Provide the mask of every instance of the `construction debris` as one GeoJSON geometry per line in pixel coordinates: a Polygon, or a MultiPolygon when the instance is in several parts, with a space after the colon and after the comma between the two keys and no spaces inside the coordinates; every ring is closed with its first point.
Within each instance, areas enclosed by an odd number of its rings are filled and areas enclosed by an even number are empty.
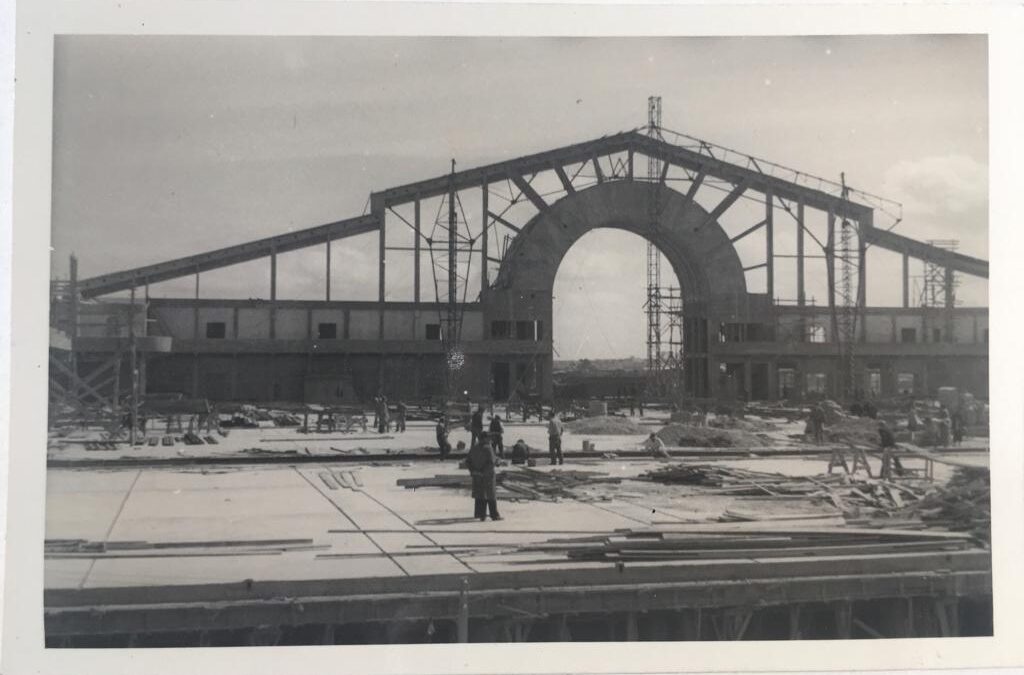
{"type": "Polygon", "coordinates": [[[612,435],[638,435],[646,433],[646,429],[633,421],[624,417],[612,416],[598,416],[596,417],[584,417],[568,423],[564,426],[567,430],[575,434],[612,435]]]}
{"type": "MultiPolygon", "coordinates": [[[[559,470],[543,471],[526,467],[517,467],[513,469],[499,471],[496,475],[499,499],[553,501],[582,498],[587,496],[578,491],[583,488],[599,484],[617,484],[621,482],[620,478],[611,477],[604,473],[578,470],[559,470]]],[[[431,478],[399,479],[395,483],[408,489],[427,487],[453,488],[469,490],[471,486],[471,477],[467,474],[447,474],[437,475],[431,478]]]]}
{"type": "Polygon", "coordinates": [[[990,544],[991,535],[990,476],[989,470],[961,467],[956,469],[948,483],[925,494],[913,503],[893,513],[894,518],[918,518],[929,526],[968,533],[979,541],[990,544]]]}
{"type": "Polygon", "coordinates": [[[668,447],[748,447],[768,446],[773,443],[766,435],[753,433],[739,429],[721,429],[680,424],[671,424],[658,431],[657,435],[668,447]]]}

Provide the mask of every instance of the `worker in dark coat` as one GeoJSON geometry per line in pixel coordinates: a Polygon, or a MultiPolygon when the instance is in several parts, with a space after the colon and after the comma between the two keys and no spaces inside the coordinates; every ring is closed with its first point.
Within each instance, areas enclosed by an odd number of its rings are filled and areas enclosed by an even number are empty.
{"type": "Polygon", "coordinates": [[[491,419],[489,426],[490,441],[493,448],[496,452],[498,457],[504,458],[503,435],[503,427],[500,415],[494,415],[491,419]]]}
{"type": "Polygon", "coordinates": [[[511,457],[511,464],[522,464],[529,465],[530,459],[530,449],[523,439],[518,439],[512,448],[511,457]]]}
{"type": "Polygon", "coordinates": [[[403,401],[399,401],[396,408],[396,415],[395,432],[406,432],[406,422],[407,406],[403,401]]]}
{"type": "Polygon", "coordinates": [[[472,495],[475,502],[474,516],[481,521],[485,520],[489,509],[491,519],[495,521],[502,519],[497,510],[496,497],[496,478],[495,467],[497,461],[490,443],[481,438],[470,450],[466,459],[466,465],[472,477],[472,495]]]}
{"type": "Polygon", "coordinates": [[[436,437],[440,452],[440,457],[442,460],[446,459],[453,449],[448,439],[448,433],[447,418],[444,416],[440,416],[435,429],[436,433],[436,437]]]}
{"type": "Polygon", "coordinates": [[[879,440],[879,444],[882,451],[882,465],[880,475],[881,478],[886,479],[890,478],[895,474],[899,475],[903,473],[903,468],[899,458],[895,456],[896,447],[894,435],[885,421],[881,421],[878,426],[879,440]]]}
{"type": "Polygon", "coordinates": [[[815,443],[821,445],[824,441],[824,433],[825,415],[823,410],[820,405],[816,405],[811,408],[809,419],[810,430],[813,436],[815,443]]]}
{"type": "Polygon", "coordinates": [[[478,442],[483,438],[483,406],[480,404],[471,417],[470,432],[471,430],[471,440],[470,447],[472,448],[476,446],[478,442]]]}

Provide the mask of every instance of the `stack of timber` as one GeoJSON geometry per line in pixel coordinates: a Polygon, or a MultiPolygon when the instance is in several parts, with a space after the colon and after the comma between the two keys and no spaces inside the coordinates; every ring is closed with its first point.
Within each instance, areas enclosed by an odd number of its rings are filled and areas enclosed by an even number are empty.
{"type": "Polygon", "coordinates": [[[760,559],[765,558],[834,556],[844,557],[913,552],[931,552],[965,550],[972,547],[970,536],[958,533],[922,532],[902,530],[836,528],[778,528],[736,529],[703,527],[690,530],[647,530],[625,531],[591,537],[553,540],[527,548],[552,553],[564,552],[572,560],[620,562],[630,561],[760,559]]]}
{"type": "Polygon", "coordinates": [[[929,492],[911,505],[893,514],[896,517],[910,518],[915,517],[930,526],[968,533],[978,540],[987,544],[991,542],[990,475],[988,470],[979,468],[958,467],[946,485],[929,492]]]}
{"type": "Polygon", "coordinates": [[[326,545],[314,545],[312,539],[213,540],[162,542],[138,541],[92,541],[81,539],[49,539],[44,542],[44,558],[70,559],[85,558],[93,559],[128,558],[161,558],[257,555],[277,555],[287,552],[319,550],[330,547],[326,545]]]}
{"type": "MultiPolygon", "coordinates": [[[[575,499],[581,496],[576,490],[598,484],[618,484],[622,479],[610,477],[606,474],[598,472],[578,470],[560,470],[542,471],[524,466],[496,473],[497,499],[537,501],[557,501],[561,499],[575,499]]],[[[471,475],[466,474],[441,474],[429,478],[399,479],[395,484],[410,489],[426,487],[452,488],[470,490],[472,484],[471,475]]]]}
{"type": "Polygon", "coordinates": [[[638,479],[673,485],[690,485],[714,488],[713,493],[737,496],[817,496],[830,485],[840,485],[844,478],[840,474],[819,476],[812,480],[806,477],[795,477],[777,473],[768,473],[712,464],[677,464],[658,468],[640,475],[638,479]]]}

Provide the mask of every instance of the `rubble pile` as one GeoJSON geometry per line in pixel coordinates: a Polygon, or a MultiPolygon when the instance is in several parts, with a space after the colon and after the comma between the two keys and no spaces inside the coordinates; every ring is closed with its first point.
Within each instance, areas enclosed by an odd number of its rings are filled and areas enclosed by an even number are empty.
{"type": "Polygon", "coordinates": [[[657,435],[668,447],[762,447],[771,445],[770,440],[765,436],[738,429],[723,429],[711,427],[702,427],[680,424],[670,424],[659,431],[657,435]]]}
{"type": "Polygon", "coordinates": [[[645,428],[629,419],[616,416],[597,416],[580,418],[566,424],[564,428],[575,434],[610,435],[639,435],[645,433],[645,428]]]}

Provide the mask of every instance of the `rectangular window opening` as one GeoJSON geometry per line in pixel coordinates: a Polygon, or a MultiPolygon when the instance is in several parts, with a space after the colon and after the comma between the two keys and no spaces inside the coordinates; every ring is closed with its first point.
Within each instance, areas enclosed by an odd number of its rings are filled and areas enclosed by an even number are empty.
{"type": "Polygon", "coordinates": [[[330,340],[337,339],[337,324],[332,322],[328,323],[319,323],[317,335],[319,340],[330,340]]]}
{"type": "Polygon", "coordinates": [[[226,322],[206,322],[206,339],[224,339],[226,336],[226,322]]]}

